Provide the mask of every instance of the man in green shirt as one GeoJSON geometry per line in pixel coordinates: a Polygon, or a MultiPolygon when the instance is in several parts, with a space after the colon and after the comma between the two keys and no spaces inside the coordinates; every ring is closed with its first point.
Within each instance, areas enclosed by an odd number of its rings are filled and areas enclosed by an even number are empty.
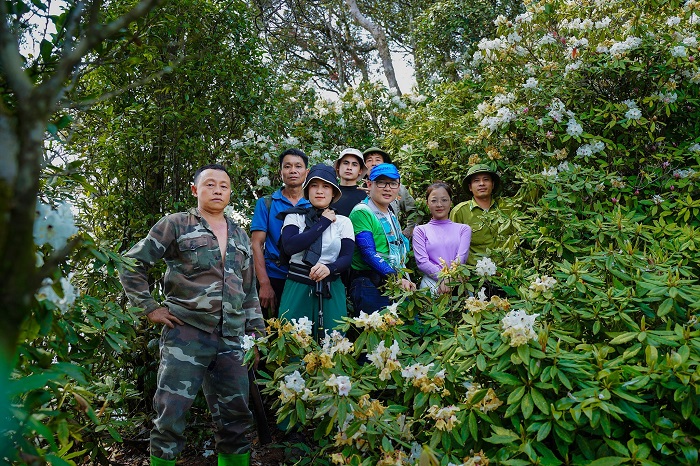
{"type": "Polygon", "coordinates": [[[472,229],[470,251],[467,262],[470,265],[475,265],[479,259],[488,256],[488,250],[503,247],[512,247],[515,230],[509,216],[511,209],[503,200],[493,197],[498,193],[501,183],[499,175],[486,164],[476,164],[469,169],[465,183],[473,198],[455,206],[450,213],[450,219],[455,222],[469,225],[472,229]]]}

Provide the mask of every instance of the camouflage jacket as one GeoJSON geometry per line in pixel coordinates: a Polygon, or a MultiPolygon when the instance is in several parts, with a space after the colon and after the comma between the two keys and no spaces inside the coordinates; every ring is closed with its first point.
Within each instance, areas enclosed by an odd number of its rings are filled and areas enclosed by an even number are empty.
{"type": "Polygon", "coordinates": [[[244,230],[228,217],[228,238],[225,267],[223,263],[217,238],[197,209],[193,208],[187,212],[172,214],[161,218],[151,229],[146,237],[135,245],[126,253],[127,257],[136,259],[137,265],[134,270],[120,270],[120,279],[130,301],[134,306],[144,308],[144,315],[161,306],[152,296],[149,288],[147,272],[162,257],[167,266],[164,278],[164,292],[166,299],[162,305],[167,307],[172,314],[188,324],[207,332],[212,332],[222,319],[222,331],[224,336],[240,336],[246,333],[264,334],[264,323],[259,303],[255,282],[255,275],[249,239],[244,230]]]}

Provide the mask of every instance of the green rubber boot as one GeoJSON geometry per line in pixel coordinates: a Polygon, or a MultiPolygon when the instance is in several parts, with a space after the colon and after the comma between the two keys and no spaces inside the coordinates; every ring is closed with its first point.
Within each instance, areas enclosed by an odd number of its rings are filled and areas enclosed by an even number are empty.
{"type": "Polygon", "coordinates": [[[250,466],[250,452],[242,454],[230,454],[218,453],[218,466],[250,466]]]}
{"type": "Polygon", "coordinates": [[[176,460],[175,459],[171,460],[164,459],[151,455],[150,458],[150,462],[151,466],[175,466],[176,462],[176,460]]]}

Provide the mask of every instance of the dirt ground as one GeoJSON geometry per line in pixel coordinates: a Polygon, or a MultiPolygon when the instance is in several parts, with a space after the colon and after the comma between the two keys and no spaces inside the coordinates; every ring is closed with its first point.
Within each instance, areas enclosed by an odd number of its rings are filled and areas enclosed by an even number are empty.
{"type": "MultiPolygon", "coordinates": [[[[272,436],[272,443],[265,445],[261,445],[255,432],[249,435],[252,447],[251,454],[251,466],[277,466],[294,464],[295,460],[299,458],[300,451],[290,442],[285,440],[282,432],[278,430],[274,422],[268,423],[272,436]]],[[[199,437],[212,439],[203,442],[189,441],[186,447],[177,462],[177,466],[217,466],[217,456],[214,450],[213,432],[209,426],[188,427],[188,432],[191,436],[194,430],[200,430],[199,437]]],[[[123,443],[114,446],[109,459],[112,466],[150,466],[148,432],[144,432],[139,435],[143,438],[125,439],[123,443]]]]}

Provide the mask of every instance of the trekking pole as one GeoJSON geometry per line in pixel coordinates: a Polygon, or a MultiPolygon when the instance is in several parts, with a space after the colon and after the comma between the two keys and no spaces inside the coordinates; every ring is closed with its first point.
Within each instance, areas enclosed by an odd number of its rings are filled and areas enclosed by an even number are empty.
{"type": "Polygon", "coordinates": [[[316,282],[315,287],[315,293],[318,297],[318,302],[319,306],[318,317],[317,333],[316,338],[319,343],[322,340],[323,336],[324,325],[323,320],[323,289],[324,281],[322,280],[316,282]]]}

